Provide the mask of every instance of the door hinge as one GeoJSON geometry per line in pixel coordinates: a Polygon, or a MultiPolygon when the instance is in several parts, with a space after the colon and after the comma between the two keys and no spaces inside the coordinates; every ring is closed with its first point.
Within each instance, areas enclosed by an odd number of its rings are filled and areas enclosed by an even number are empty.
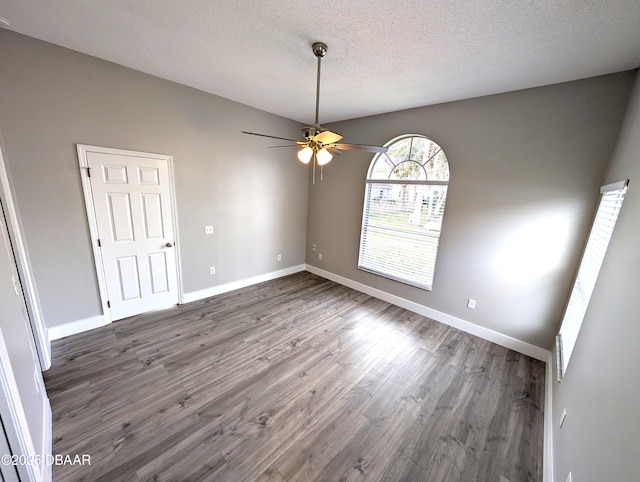
{"type": "Polygon", "coordinates": [[[87,177],[91,177],[91,169],[93,168],[89,167],[85,167],[84,169],[86,170],[87,176],[87,177]]]}
{"type": "Polygon", "coordinates": [[[110,301],[107,301],[107,307],[110,308],[110,301]]]}
{"type": "Polygon", "coordinates": [[[101,247],[101,243],[100,239],[97,239],[98,248],[99,247],[101,247]]]}

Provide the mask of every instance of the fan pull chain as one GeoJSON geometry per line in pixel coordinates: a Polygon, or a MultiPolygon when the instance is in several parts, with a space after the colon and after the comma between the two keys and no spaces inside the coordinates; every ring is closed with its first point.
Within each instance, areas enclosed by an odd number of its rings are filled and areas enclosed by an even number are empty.
{"type": "Polygon", "coordinates": [[[321,166],[320,169],[320,180],[323,181],[323,167],[325,166],[321,166]]]}
{"type": "Polygon", "coordinates": [[[316,168],[316,157],[315,152],[314,150],[313,159],[313,167],[312,182],[315,186],[316,168]]]}

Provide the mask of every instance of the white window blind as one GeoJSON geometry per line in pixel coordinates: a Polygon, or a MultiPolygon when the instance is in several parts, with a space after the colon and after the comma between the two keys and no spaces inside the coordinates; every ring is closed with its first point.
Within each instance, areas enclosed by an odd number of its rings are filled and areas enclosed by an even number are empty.
{"type": "Polygon", "coordinates": [[[366,182],[359,260],[358,268],[427,290],[432,288],[441,227],[444,213],[449,176],[447,160],[440,146],[423,137],[407,136],[391,142],[387,153],[376,155],[371,164],[366,182]]]}
{"type": "Polygon", "coordinates": [[[570,357],[574,348],[592,294],[619,214],[627,188],[628,180],[601,187],[601,198],[569,300],[557,339],[558,365],[558,380],[562,377],[566,371],[570,357]]]}

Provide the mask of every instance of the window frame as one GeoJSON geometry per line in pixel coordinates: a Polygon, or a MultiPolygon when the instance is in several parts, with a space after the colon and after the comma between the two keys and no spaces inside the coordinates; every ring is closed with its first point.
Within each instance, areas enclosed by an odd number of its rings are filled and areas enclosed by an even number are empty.
{"type": "MultiPolygon", "coordinates": [[[[390,168],[386,179],[374,178],[377,162],[388,162],[381,158],[385,153],[376,154],[370,163],[365,180],[365,188],[358,257],[358,269],[428,291],[432,290],[437,262],[437,258],[446,204],[446,199],[450,182],[450,172],[448,159],[441,146],[426,136],[418,134],[407,134],[395,138],[384,145],[388,147],[407,139],[411,139],[408,158],[399,160],[390,168]],[[369,230],[372,226],[369,222],[370,208],[373,197],[373,193],[376,185],[407,186],[418,185],[430,188],[434,186],[444,186],[443,203],[440,214],[438,215],[439,221],[437,236],[425,233],[413,233],[426,237],[436,237],[435,249],[432,266],[429,267],[430,282],[422,282],[418,279],[400,275],[398,271],[394,272],[377,267],[365,261],[366,244],[369,230]],[[397,179],[391,178],[400,164],[412,162],[420,165],[425,175],[425,179],[397,179]],[[429,180],[426,165],[441,152],[444,157],[447,169],[446,174],[447,180],[429,180]],[[439,150],[423,162],[411,158],[413,151],[413,142],[415,138],[422,139],[435,146],[439,150]]],[[[373,226],[378,229],[394,230],[390,227],[373,226]]],[[[402,232],[399,227],[396,232],[402,232]]]]}
{"type": "Polygon", "coordinates": [[[556,337],[556,343],[557,381],[560,382],[566,373],[570,359],[576,344],[594,290],[612,237],[622,208],[629,181],[625,180],[601,186],[600,191],[600,196],[591,227],[563,316],[560,328],[556,337]]]}

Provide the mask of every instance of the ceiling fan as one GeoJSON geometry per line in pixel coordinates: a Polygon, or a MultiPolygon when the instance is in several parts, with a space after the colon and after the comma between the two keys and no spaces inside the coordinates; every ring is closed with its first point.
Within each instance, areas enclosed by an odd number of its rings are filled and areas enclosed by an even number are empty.
{"type": "Polygon", "coordinates": [[[345,150],[355,150],[385,153],[388,148],[379,146],[341,143],[343,136],[323,128],[319,123],[319,106],[321,59],[327,54],[327,44],[317,42],[312,45],[312,50],[317,59],[317,79],[315,113],[314,125],[302,128],[302,134],[303,140],[298,140],[251,132],[241,131],[242,133],[252,135],[293,142],[295,144],[268,146],[273,148],[288,147],[300,147],[297,157],[304,164],[309,164],[313,158],[313,183],[315,183],[315,177],[316,163],[321,169],[321,181],[323,166],[329,163],[334,156],[345,150]]]}

